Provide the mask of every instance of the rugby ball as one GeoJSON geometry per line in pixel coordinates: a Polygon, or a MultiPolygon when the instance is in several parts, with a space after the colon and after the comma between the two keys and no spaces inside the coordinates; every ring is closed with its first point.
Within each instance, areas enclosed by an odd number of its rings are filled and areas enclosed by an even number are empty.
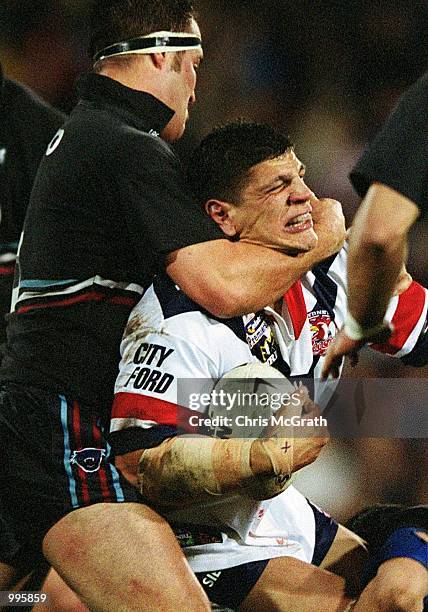
{"type": "MultiPolygon", "coordinates": [[[[258,438],[263,436],[265,429],[271,425],[271,417],[281,408],[290,405],[290,414],[301,414],[301,407],[293,406],[291,399],[297,388],[280,372],[275,368],[259,361],[255,361],[237,367],[229,371],[218,380],[211,394],[211,401],[208,411],[208,420],[210,424],[208,435],[224,438],[258,438]]],[[[261,477],[255,485],[239,490],[242,495],[258,500],[271,498],[281,493],[289,486],[292,479],[282,475],[267,477],[261,477]]]]}

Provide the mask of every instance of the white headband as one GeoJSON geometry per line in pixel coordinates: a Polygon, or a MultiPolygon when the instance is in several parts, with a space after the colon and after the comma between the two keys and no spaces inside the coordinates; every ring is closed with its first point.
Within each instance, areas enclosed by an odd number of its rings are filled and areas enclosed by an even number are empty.
{"type": "Polygon", "coordinates": [[[173,52],[202,49],[202,42],[200,38],[190,33],[162,31],[160,31],[111,45],[96,53],[93,59],[94,63],[109,57],[127,54],[146,54],[164,52],[173,52]]]}

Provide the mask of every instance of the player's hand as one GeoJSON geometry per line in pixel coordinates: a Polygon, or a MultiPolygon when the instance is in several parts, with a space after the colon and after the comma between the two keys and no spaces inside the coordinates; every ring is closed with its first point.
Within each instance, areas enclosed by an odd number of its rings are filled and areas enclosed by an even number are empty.
{"type": "MultiPolygon", "coordinates": [[[[298,470],[314,462],[318,457],[324,446],[329,442],[330,436],[328,429],[326,425],[317,424],[309,425],[309,424],[304,427],[294,428],[293,466],[293,472],[298,470]]],[[[321,414],[320,408],[314,401],[310,399],[308,391],[305,387],[301,387],[302,407],[302,418],[309,419],[315,423],[320,420],[321,414]]]]}
{"type": "Polygon", "coordinates": [[[257,476],[255,482],[245,489],[245,494],[252,499],[269,499],[283,492],[292,482],[291,475],[303,467],[315,461],[329,439],[328,429],[315,420],[320,414],[318,406],[309,398],[309,394],[306,388],[301,385],[292,396],[294,401],[291,405],[283,406],[275,414],[276,422],[265,428],[261,438],[254,440],[251,447],[250,456],[250,463],[253,474],[257,476]],[[299,423],[291,422],[285,420],[294,417],[299,417],[299,423]],[[303,418],[308,419],[303,426],[303,418]],[[285,418],[278,421],[281,417],[285,418]]]}
{"type": "Polygon", "coordinates": [[[314,223],[314,229],[318,236],[319,241],[314,254],[316,261],[320,261],[336,253],[343,247],[346,236],[345,220],[343,215],[341,203],[336,200],[328,198],[317,199],[315,195],[311,200],[312,210],[312,215],[314,223]]]}
{"type": "Polygon", "coordinates": [[[351,339],[346,334],[342,328],[339,332],[329,346],[325,357],[321,375],[321,379],[324,380],[330,375],[335,379],[339,378],[340,370],[344,356],[347,355],[350,357],[351,365],[354,366],[358,364],[358,352],[365,342],[351,339]]]}
{"type": "Polygon", "coordinates": [[[408,273],[406,269],[404,263],[397,279],[394,289],[393,295],[398,296],[405,292],[410,286],[413,280],[412,276],[408,273]]]}
{"type": "Polygon", "coordinates": [[[139,486],[138,478],[139,472],[139,464],[141,457],[144,452],[144,449],[140,449],[121,455],[116,455],[115,460],[115,465],[126,479],[134,486],[138,488],[139,486]]]}
{"type": "Polygon", "coordinates": [[[330,374],[335,379],[339,378],[341,365],[344,356],[348,356],[353,367],[358,364],[358,351],[368,342],[376,344],[381,344],[387,341],[393,330],[391,323],[389,326],[385,325],[377,333],[358,340],[351,339],[342,328],[328,348],[325,358],[321,375],[321,380],[326,380],[330,374]]]}
{"type": "Polygon", "coordinates": [[[351,612],[423,612],[423,599],[428,593],[428,571],[418,562],[412,559],[404,558],[396,558],[384,562],[379,568],[377,573],[364,590],[351,612]]]}
{"type": "MultiPolygon", "coordinates": [[[[264,436],[285,440],[293,438],[293,462],[292,473],[315,461],[323,448],[329,440],[329,434],[327,426],[319,424],[321,413],[318,405],[310,399],[308,391],[306,387],[300,386],[292,397],[299,397],[300,401],[298,408],[294,407],[294,414],[302,419],[307,419],[306,425],[292,427],[279,425],[271,426],[265,430],[264,436]]],[[[275,417],[283,416],[288,417],[293,416],[291,406],[285,406],[275,413],[275,417]]]]}

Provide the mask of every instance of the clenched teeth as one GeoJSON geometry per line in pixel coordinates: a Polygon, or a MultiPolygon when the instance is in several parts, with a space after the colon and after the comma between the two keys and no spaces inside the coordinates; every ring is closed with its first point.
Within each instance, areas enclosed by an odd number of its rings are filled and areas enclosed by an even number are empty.
{"type": "Polygon", "coordinates": [[[289,226],[293,225],[297,225],[307,221],[307,220],[311,219],[311,214],[308,212],[294,218],[294,219],[287,224],[289,226]]]}

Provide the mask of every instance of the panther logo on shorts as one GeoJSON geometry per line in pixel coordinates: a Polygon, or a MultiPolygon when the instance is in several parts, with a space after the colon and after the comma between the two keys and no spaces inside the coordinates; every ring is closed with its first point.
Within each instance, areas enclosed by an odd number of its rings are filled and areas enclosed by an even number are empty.
{"type": "Polygon", "coordinates": [[[73,451],[70,461],[71,465],[76,464],[82,469],[86,472],[90,473],[99,470],[102,460],[107,454],[105,449],[91,448],[85,448],[77,451],[73,451]]]}

